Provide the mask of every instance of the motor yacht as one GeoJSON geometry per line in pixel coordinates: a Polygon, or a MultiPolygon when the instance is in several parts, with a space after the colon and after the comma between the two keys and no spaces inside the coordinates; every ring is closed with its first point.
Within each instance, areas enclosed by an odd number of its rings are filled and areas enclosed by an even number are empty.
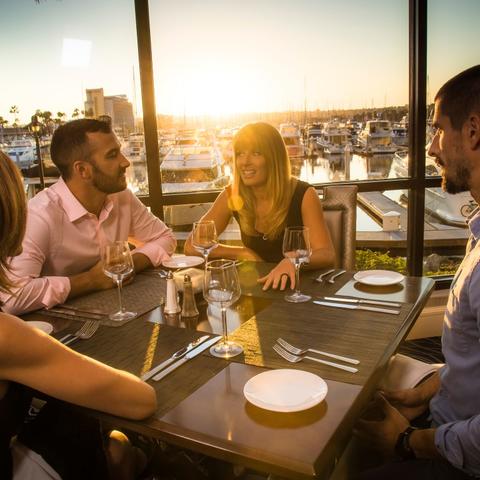
{"type": "Polygon", "coordinates": [[[348,144],[348,131],[344,126],[337,121],[330,121],[325,124],[321,137],[316,141],[325,154],[337,155],[345,153],[345,149],[348,144]]]}
{"type": "Polygon", "coordinates": [[[289,157],[292,158],[303,158],[305,155],[305,147],[303,143],[299,128],[296,124],[290,123],[284,123],[279,125],[279,130],[281,135],[285,143],[289,157]]]}
{"type": "Polygon", "coordinates": [[[386,153],[393,153],[399,148],[393,143],[392,139],[393,135],[390,121],[386,120],[371,120],[366,123],[365,127],[358,137],[358,145],[357,149],[359,153],[367,154],[386,153]]]}
{"type": "MultiPolygon", "coordinates": [[[[477,203],[473,199],[469,192],[462,192],[454,195],[446,192],[441,187],[430,187],[425,189],[425,210],[432,215],[440,219],[447,224],[460,227],[466,227],[466,220],[471,213],[477,207],[477,203]]],[[[399,151],[394,154],[392,163],[391,176],[404,178],[408,176],[408,151],[399,151]]],[[[425,170],[426,176],[441,176],[440,168],[436,164],[434,159],[426,154],[426,166],[425,170]]]]}

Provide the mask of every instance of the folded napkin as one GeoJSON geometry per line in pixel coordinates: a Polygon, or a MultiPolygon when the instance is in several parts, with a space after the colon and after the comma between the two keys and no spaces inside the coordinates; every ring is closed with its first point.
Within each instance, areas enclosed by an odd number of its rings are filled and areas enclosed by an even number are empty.
{"type": "Polygon", "coordinates": [[[399,390],[413,388],[429,376],[434,373],[444,365],[442,364],[429,364],[401,354],[395,354],[390,360],[387,371],[380,383],[379,388],[386,390],[399,390]]]}

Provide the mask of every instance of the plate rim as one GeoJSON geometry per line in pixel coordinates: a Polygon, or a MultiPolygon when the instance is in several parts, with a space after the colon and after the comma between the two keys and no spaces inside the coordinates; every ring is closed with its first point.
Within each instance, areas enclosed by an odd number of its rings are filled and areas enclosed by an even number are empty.
{"type": "Polygon", "coordinates": [[[25,322],[31,327],[40,330],[49,335],[52,333],[54,329],[52,324],[48,322],[44,321],[34,320],[29,320],[25,322]],[[40,325],[48,325],[47,331],[42,329],[37,326],[40,325]]]}
{"type": "Polygon", "coordinates": [[[312,408],[322,402],[326,397],[328,393],[328,385],[323,378],[316,374],[305,370],[289,369],[282,368],[284,369],[274,369],[259,373],[250,378],[245,384],[243,389],[243,393],[247,401],[259,408],[271,411],[283,413],[290,413],[302,411],[312,408]],[[281,371],[286,371],[305,374],[312,375],[322,382],[324,390],[317,398],[314,397],[308,402],[286,407],[287,406],[282,406],[276,407],[275,405],[264,402],[260,399],[251,396],[251,394],[247,392],[247,387],[252,380],[262,375],[272,374],[272,372],[278,372],[281,371]]]}
{"type": "Polygon", "coordinates": [[[204,263],[204,259],[201,257],[193,255],[184,255],[182,256],[172,257],[168,260],[164,261],[162,261],[162,265],[167,268],[189,268],[194,267],[200,265],[204,263]],[[196,261],[197,262],[190,265],[184,266],[186,267],[172,266],[168,265],[168,263],[176,261],[177,258],[179,262],[183,257],[183,259],[187,258],[192,259],[190,258],[199,259],[196,261]]]}
{"type": "Polygon", "coordinates": [[[364,270],[356,272],[353,276],[354,280],[367,285],[374,286],[384,286],[393,285],[399,283],[405,279],[405,275],[399,272],[390,270],[380,269],[374,269],[372,270],[364,270]],[[374,283],[366,281],[365,282],[365,278],[359,277],[360,274],[364,274],[375,273],[386,273],[395,275],[399,276],[397,280],[393,279],[387,283],[374,283]]]}

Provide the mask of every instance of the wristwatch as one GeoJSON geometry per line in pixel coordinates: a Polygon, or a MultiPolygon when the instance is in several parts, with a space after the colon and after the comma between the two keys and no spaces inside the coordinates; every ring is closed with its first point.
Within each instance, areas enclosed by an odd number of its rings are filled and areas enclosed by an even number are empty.
{"type": "Polygon", "coordinates": [[[416,457],[414,450],[411,447],[409,442],[410,436],[417,428],[410,426],[405,429],[405,431],[399,434],[395,447],[395,451],[398,456],[405,460],[415,459],[416,457]]]}

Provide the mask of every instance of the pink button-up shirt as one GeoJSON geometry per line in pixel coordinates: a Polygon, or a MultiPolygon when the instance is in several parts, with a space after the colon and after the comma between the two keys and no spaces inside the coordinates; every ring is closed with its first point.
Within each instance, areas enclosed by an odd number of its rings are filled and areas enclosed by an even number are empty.
{"type": "Polygon", "coordinates": [[[11,280],[19,287],[14,290],[14,295],[1,294],[0,299],[4,302],[3,311],[14,314],[19,314],[45,307],[49,308],[66,300],[70,291],[70,281],[68,277],[87,271],[99,261],[101,248],[104,244],[118,240],[128,240],[137,247],[132,253],[139,252],[147,256],[155,267],[174,252],[177,243],[170,229],[150,212],[129,189],[109,195],[98,217],[88,212],[76,198],[61,178],[57,183],[41,192],[29,201],[26,233],[23,243],[23,253],[11,259],[11,280]]]}

